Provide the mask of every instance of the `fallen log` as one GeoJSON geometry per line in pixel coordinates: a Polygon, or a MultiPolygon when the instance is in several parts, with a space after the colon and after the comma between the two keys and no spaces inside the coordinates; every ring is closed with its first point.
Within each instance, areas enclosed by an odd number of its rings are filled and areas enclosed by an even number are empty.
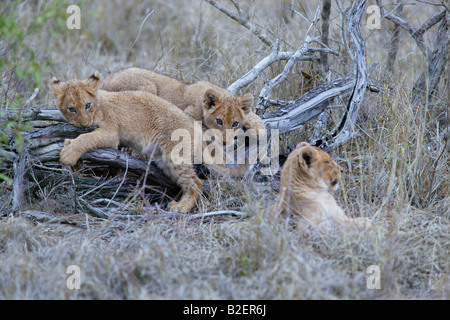
{"type": "MultiPolygon", "coordinates": [[[[13,136],[7,149],[0,152],[0,160],[3,168],[11,168],[14,174],[13,185],[13,203],[11,211],[15,212],[21,210],[25,193],[34,194],[41,192],[46,189],[51,189],[56,185],[71,185],[75,191],[74,198],[75,209],[79,206],[86,207],[86,202],[100,197],[110,199],[116,198],[125,199],[139,191],[148,202],[166,203],[180,193],[180,187],[164,174],[153,162],[144,160],[120,150],[110,149],[102,149],[92,150],[83,154],[80,160],[83,164],[82,170],[70,173],[73,168],[64,167],[59,161],[60,153],[64,145],[64,140],[68,138],[75,138],[81,134],[93,131],[95,127],[81,129],[76,127],[64,119],[59,111],[55,109],[43,109],[34,108],[21,110],[15,117],[27,122],[32,126],[33,130],[22,133],[25,145],[21,147],[14,147],[13,136]]],[[[8,112],[7,117],[13,119],[14,113],[8,112]]],[[[205,184],[206,189],[209,184],[205,184]]]]}

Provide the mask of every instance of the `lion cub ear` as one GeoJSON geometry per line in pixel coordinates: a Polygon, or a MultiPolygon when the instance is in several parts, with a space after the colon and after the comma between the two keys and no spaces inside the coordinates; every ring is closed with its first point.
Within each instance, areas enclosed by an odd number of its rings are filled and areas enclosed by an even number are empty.
{"type": "Polygon", "coordinates": [[[216,106],[219,102],[219,97],[215,90],[209,89],[205,92],[204,96],[203,105],[205,109],[209,110],[216,106]]]}
{"type": "Polygon", "coordinates": [[[310,143],[306,142],[300,142],[296,147],[296,149],[299,149],[306,146],[311,146],[310,143]]]}
{"type": "Polygon", "coordinates": [[[93,74],[87,79],[85,81],[86,86],[94,92],[95,92],[98,90],[100,82],[101,77],[99,72],[95,70],[94,74],[93,74]]]}
{"type": "Polygon", "coordinates": [[[56,97],[59,97],[63,95],[65,90],[64,91],[64,86],[62,82],[56,78],[54,77],[53,76],[51,83],[52,88],[54,93],[56,97]]]}
{"type": "Polygon", "coordinates": [[[299,156],[299,162],[301,166],[305,171],[309,170],[313,162],[314,150],[311,148],[305,148],[301,150],[299,156]]]}
{"type": "Polygon", "coordinates": [[[242,105],[242,109],[246,114],[250,112],[252,110],[253,102],[253,95],[250,93],[248,93],[246,94],[240,98],[241,100],[242,105]]]}

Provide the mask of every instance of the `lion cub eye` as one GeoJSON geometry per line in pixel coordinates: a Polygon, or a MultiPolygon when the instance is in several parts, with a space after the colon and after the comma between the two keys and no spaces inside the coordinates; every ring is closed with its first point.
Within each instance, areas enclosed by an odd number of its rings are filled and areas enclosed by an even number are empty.
{"type": "Polygon", "coordinates": [[[232,128],[236,128],[239,124],[239,122],[233,122],[232,127],[232,128]]]}
{"type": "Polygon", "coordinates": [[[220,119],[216,119],[216,123],[221,126],[223,125],[223,121],[220,119]]]}
{"type": "Polygon", "coordinates": [[[91,103],[87,103],[85,106],[85,110],[89,110],[91,107],[91,103]]]}
{"type": "Polygon", "coordinates": [[[77,110],[75,108],[71,107],[72,108],[68,108],[69,111],[73,113],[77,113],[77,110]]]}

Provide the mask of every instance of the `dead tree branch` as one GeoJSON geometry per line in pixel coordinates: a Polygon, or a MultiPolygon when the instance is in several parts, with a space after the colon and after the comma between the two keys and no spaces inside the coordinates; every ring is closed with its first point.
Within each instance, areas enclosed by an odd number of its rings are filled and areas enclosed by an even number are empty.
{"type": "Polygon", "coordinates": [[[297,62],[305,53],[309,51],[311,42],[319,39],[315,39],[310,36],[310,32],[312,28],[319,19],[320,11],[320,7],[318,7],[316,11],[315,16],[310,26],[307,31],[304,43],[292,56],[288,61],[285,66],[283,72],[278,75],[274,78],[266,83],[266,84],[261,91],[259,96],[258,101],[256,108],[257,110],[257,114],[262,115],[270,104],[265,103],[269,98],[271,91],[278,85],[287,78],[292,68],[297,62]]]}
{"type": "Polygon", "coordinates": [[[320,85],[314,88],[298,99],[291,102],[286,102],[278,100],[266,100],[267,105],[280,105],[278,109],[270,113],[261,116],[267,129],[280,129],[280,135],[300,128],[306,123],[317,117],[336,97],[345,98],[349,97],[355,84],[353,79],[348,77],[320,85]]]}
{"type": "Polygon", "coordinates": [[[230,17],[231,18],[252,32],[265,44],[270,47],[272,47],[273,43],[261,29],[255,25],[250,22],[243,14],[241,9],[236,1],[232,1],[236,8],[237,8],[238,14],[235,13],[220,4],[215,0],[204,0],[230,17]]]}
{"type": "MultiPolygon", "coordinates": [[[[388,47],[388,56],[386,66],[388,71],[392,74],[394,71],[394,65],[398,51],[401,28],[399,25],[395,25],[392,33],[388,47]]],[[[397,15],[402,16],[403,10],[403,0],[397,0],[397,5],[395,9],[394,10],[397,15]]]]}
{"type": "Polygon", "coordinates": [[[412,93],[413,104],[418,104],[426,96],[427,101],[431,101],[437,88],[442,75],[445,69],[448,59],[448,53],[450,45],[449,25],[450,21],[450,14],[447,14],[439,26],[434,44],[434,50],[430,50],[430,56],[427,60],[427,67],[425,71],[421,73],[413,88],[413,95],[412,93]]]}
{"type": "MultiPolygon", "coordinates": [[[[279,51],[279,41],[277,41],[270,54],[259,62],[253,69],[248,72],[242,77],[230,85],[227,90],[236,95],[238,91],[251,83],[257,79],[260,73],[261,73],[267,68],[274,63],[278,61],[291,59],[295,52],[289,52],[279,51]]],[[[308,52],[302,56],[298,57],[298,60],[306,61],[310,61],[317,60],[317,56],[314,56],[312,52],[308,52]]]]}
{"type": "Polygon", "coordinates": [[[402,18],[390,12],[387,12],[381,2],[381,0],[376,0],[377,5],[380,7],[380,11],[381,15],[394,23],[400,27],[408,32],[412,37],[426,58],[429,59],[431,53],[429,48],[425,44],[423,37],[424,33],[444,18],[446,14],[446,10],[444,10],[430,19],[426,22],[419,28],[415,28],[402,18]]]}
{"type": "MultiPolygon", "coordinates": [[[[165,195],[176,196],[180,191],[179,186],[166,176],[156,165],[115,149],[98,149],[89,151],[82,155],[81,160],[84,164],[82,172],[69,175],[67,170],[59,162],[60,153],[66,138],[75,138],[81,134],[92,131],[95,127],[84,129],[78,128],[64,120],[58,110],[33,108],[21,110],[22,120],[30,123],[34,127],[33,131],[22,133],[26,145],[20,151],[15,149],[12,142],[8,148],[0,153],[0,157],[4,166],[10,167],[14,169],[13,192],[13,211],[20,210],[26,190],[31,189],[41,190],[48,184],[55,184],[59,181],[71,186],[76,185],[76,197],[81,205],[93,214],[95,213],[82,201],[101,180],[116,175],[121,171],[122,178],[118,182],[116,179],[106,180],[104,185],[95,192],[101,194],[103,198],[114,197],[126,198],[135,191],[145,175],[146,179],[144,196],[153,199],[162,199],[165,195]]],[[[209,184],[204,184],[206,190],[209,184]]],[[[97,216],[101,215],[99,210],[97,216]]],[[[12,113],[8,115],[14,117],[12,113]]]]}
{"type": "MultiPolygon", "coordinates": [[[[21,112],[21,118],[25,121],[32,121],[36,120],[47,121],[53,121],[67,123],[69,122],[62,116],[61,112],[57,109],[49,109],[31,108],[29,109],[23,109],[21,112]]],[[[17,112],[14,112],[8,109],[6,115],[7,119],[10,120],[17,116],[17,112]]]]}
{"type": "MultiPolygon", "coordinates": [[[[267,129],[279,129],[280,134],[301,128],[306,123],[317,117],[338,97],[342,99],[349,98],[347,108],[339,126],[333,132],[330,140],[318,136],[319,131],[315,132],[314,139],[316,144],[326,149],[334,148],[347,142],[354,134],[354,128],[365,92],[367,88],[377,92],[369,82],[368,77],[369,73],[366,66],[366,59],[365,44],[361,34],[360,23],[367,1],[355,1],[347,18],[347,29],[352,47],[350,51],[355,68],[355,77],[346,77],[319,85],[295,101],[284,101],[270,98],[271,91],[279,84],[286,79],[291,69],[301,58],[307,56],[312,52],[311,43],[316,42],[326,47],[327,46],[316,38],[310,37],[310,31],[318,20],[321,12],[318,7],[314,18],[306,34],[306,38],[302,46],[294,54],[279,54],[277,43],[269,56],[265,58],[249,72],[230,86],[229,90],[234,93],[241,88],[255,80],[265,68],[276,61],[289,57],[283,71],[267,83],[262,89],[258,99],[257,112],[261,117],[267,129]],[[268,114],[264,114],[267,108],[277,106],[276,110],[268,114]]],[[[317,130],[322,131],[324,123],[320,123],[317,130]]],[[[324,116],[321,122],[326,122],[328,116],[324,116]]],[[[323,52],[329,53],[328,49],[323,52]]]]}
{"type": "MultiPolygon", "coordinates": [[[[326,47],[321,48],[317,48],[308,46],[306,48],[302,47],[295,52],[291,52],[279,51],[279,41],[277,41],[270,54],[264,58],[258,63],[252,69],[239,79],[232,83],[227,89],[229,91],[235,95],[241,89],[250,84],[257,79],[260,74],[267,68],[277,61],[288,60],[292,59],[295,54],[298,54],[295,58],[296,61],[318,61],[319,57],[314,52],[326,53],[336,55],[340,54],[336,51],[326,47]],[[298,51],[302,49],[303,53],[298,51]]],[[[317,39],[313,38],[310,42],[313,42],[317,39]]]]}
{"type": "Polygon", "coordinates": [[[331,140],[325,141],[319,146],[328,151],[344,144],[352,138],[354,134],[354,129],[366,90],[368,83],[368,75],[365,42],[361,33],[361,20],[365,10],[367,1],[362,0],[358,0],[353,2],[352,8],[348,17],[348,31],[350,39],[350,42],[353,48],[351,52],[352,59],[355,65],[355,85],[348,102],[347,111],[344,115],[339,126],[335,131],[331,140]]]}
{"type": "MultiPolygon", "coordinates": [[[[328,45],[329,29],[329,21],[331,9],[331,0],[323,0],[323,7],[321,15],[322,22],[321,31],[321,40],[327,47],[328,45]]],[[[322,52],[321,54],[320,52],[320,62],[322,66],[323,73],[325,74],[327,73],[329,69],[328,62],[328,56],[326,53],[322,52]]]]}
{"type": "Polygon", "coordinates": [[[13,202],[12,211],[14,212],[20,209],[23,204],[24,200],[24,196],[25,188],[24,186],[25,182],[24,178],[27,170],[26,166],[28,154],[26,148],[22,148],[20,151],[20,154],[18,158],[14,163],[14,168],[13,191],[13,202]]]}
{"type": "Polygon", "coordinates": [[[413,104],[417,105],[425,97],[430,101],[436,89],[448,59],[448,53],[450,42],[450,38],[448,32],[448,12],[447,8],[440,12],[424,23],[418,28],[414,27],[402,18],[390,12],[387,12],[380,0],[376,0],[377,5],[379,6],[381,15],[395,24],[408,32],[415,41],[417,45],[420,49],[427,61],[427,66],[425,71],[420,75],[415,84],[413,90],[413,104]],[[424,40],[424,33],[441,21],[438,29],[436,39],[434,43],[434,49],[427,46],[424,40]]]}
{"type": "Polygon", "coordinates": [[[395,15],[390,12],[387,12],[381,2],[381,0],[376,0],[376,2],[380,10],[381,15],[391,21],[405,30],[411,35],[416,42],[419,48],[426,57],[428,57],[428,49],[425,44],[424,41],[423,37],[423,33],[420,33],[412,26],[405,20],[401,17],[395,15]]]}
{"type": "Polygon", "coordinates": [[[272,90],[283,81],[286,79],[290,72],[290,71],[302,55],[303,55],[309,50],[309,46],[313,39],[307,36],[304,43],[291,57],[286,64],[283,72],[271,80],[267,82],[267,83],[263,88],[260,93],[258,100],[257,107],[256,105],[257,114],[263,114],[269,105],[265,102],[269,99],[269,96],[272,90]]]}

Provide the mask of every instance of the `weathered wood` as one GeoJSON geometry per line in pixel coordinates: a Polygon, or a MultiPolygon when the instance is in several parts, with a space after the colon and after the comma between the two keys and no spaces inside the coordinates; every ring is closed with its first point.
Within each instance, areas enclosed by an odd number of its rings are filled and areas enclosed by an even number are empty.
{"type": "MultiPolygon", "coordinates": [[[[279,51],[279,41],[277,41],[270,54],[257,63],[252,69],[239,79],[232,83],[227,89],[230,93],[236,94],[239,90],[248,85],[257,79],[260,73],[277,61],[287,60],[291,59],[295,52],[289,52],[279,51]]],[[[318,59],[311,50],[310,50],[299,56],[298,55],[297,60],[302,61],[313,61],[318,59]]]]}
{"type": "Polygon", "coordinates": [[[300,128],[306,123],[319,116],[324,109],[328,107],[331,102],[337,97],[344,99],[350,96],[352,92],[355,83],[353,79],[349,77],[345,77],[338,80],[320,85],[308,92],[297,100],[290,102],[276,101],[270,100],[266,101],[266,105],[271,105],[282,104],[279,108],[272,112],[264,115],[261,117],[267,129],[279,129],[281,134],[300,128]]]}
{"type": "Polygon", "coordinates": [[[323,139],[323,137],[327,135],[328,122],[330,117],[330,113],[326,110],[324,110],[319,116],[315,124],[313,133],[310,138],[310,141],[312,145],[316,145],[318,144],[318,140],[323,139]]]}
{"type": "Polygon", "coordinates": [[[377,5],[380,7],[380,12],[382,16],[408,32],[415,41],[426,59],[427,63],[426,70],[421,73],[416,82],[413,88],[412,103],[416,106],[425,100],[430,102],[437,87],[448,60],[448,52],[450,45],[449,26],[450,14],[447,7],[443,4],[444,9],[440,12],[424,23],[417,29],[401,17],[387,11],[382,4],[381,0],[376,0],[377,5]],[[433,48],[427,45],[424,40],[424,35],[427,30],[440,22],[433,48]]]}
{"type": "MultiPolygon", "coordinates": [[[[26,177],[30,182],[34,182],[34,186],[29,187],[32,193],[44,188],[49,185],[52,186],[65,184],[66,185],[71,185],[75,184],[78,197],[81,199],[90,200],[98,198],[112,199],[113,195],[117,199],[126,199],[140,188],[144,188],[146,197],[152,202],[156,201],[160,201],[167,196],[176,197],[180,190],[176,185],[172,185],[166,188],[158,184],[152,184],[148,183],[143,187],[140,177],[125,177],[121,176],[110,178],[101,175],[95,176],[93,171],[90,175],[74,174],[70,175],[67,171],[48,166],[49,167],[34,167],[32,171],[28,171],[26,177]]],[[[96,169],[95,167],[89,166],[89,168],[96,169]]]]}
{"type": "Polygon", "coordinates": [[[238,14],[235,13],[225,7],[214,0],[204,0],[230,17],[231,18],[255,34],[262,42],[268,46],[273,46],[272,41],[268,37],[262,30],[262,29],[258,27],[254,24],[249,21],[242,13],[242,12],[238,7],[236,3],[234,4],[237,8],[238,14]]]}
{"type": "Polygon", "coordinates": [[[138,158],[127,154],[118,150],[112,149],[97,149],[95,150],[91,150],[82,155],[81,159],[83,160],[90,161],[97,164],[103,164],[125,170],[125,169],[140,176],[144,176],[147,171],[147,167],[150,166],[147,176],[147,184],[161,187],[171,193],[176,193],[181,189],[169,178],[153,163],[149,163],[138,158]]]}
{"type": "Polygon", "coordinates": [[[427,97],[426,101],[432,101],[434,95],[437,89],[440,80],[448,61],[448,55],[450,44],[449,23],[450,25],[450,13],[447,13],[442,20],[439,26],[434,44],[434,50],[430,50],[430,55],[427,59],[427,68],[421,73],[414,86],[412,95],[413,99],[413,104],[417,105],[423,101],[423,97],[427,97]]]}
{"type": "Polygon", "coordinates": [[[319,39],[310,36],[310,32],[312,28],[319,18],[320,12],[319,6],[316,11],[315,16],[306,34],[304,42],[291,57],[286,64],[282,72],[274,78],[268,81],[262,89],[259,95],[256,110],[257,115],[263,115],[268,106],[266,102],[269,98],[271,91],[282,82],[286,79],[294,65],[296,64],[298,60],[310,50],[310,43],[319,39]]]}
{"type": "MultiPolygon", "coordinates": [[[[19,115],[22,120],[27,121],[32,121],[36,120],[45,121],[54,121],[68,123],[68,121],[64,118],[59,110],[55,108],[53,109],[43,109],[35,107],[31,108],[21,109],[19,115]]],[[[9,120],[16,119],[18,115],[18,111],[8,110],[6,115],[9,120]]]]}
{"type": "Polygon", "coordinates": [[[284,68],[283,72],[278,75],[272,80],[268,81],[261,91],[258,98],[258,102],[256,108],[258,114],[263,114],[267,107],[265,103],[269,98],[271,91],[278,85],[287,78],[292,68],[296,63],[309,49],[310,44],[314,39],[308,36],[307,37],[304,43],[291,57],[286,64],[284,68]]]}
{"type": "Polygon", "coordinates": [[[361,20],[366,8],[367,1],[363,0],[358,0],[353,2],[352,8],[348,17],[348,32],[351,44],[353,48],[351,52],[351,56],[355,67],[355,83],[354,88],[350,96],[348,103],[347,111],[344,116],[338,129],[331,140],[324,141],[319,146],[325,150],[328,151],[344,144],[352,138],[355,133],[355,126],[368,84],[368,78],[367,63],[365,41],[361,33],[361,20]]]}
{"type": "MultiPolygon", "coordinates": [[[[395,24],[394,27],[388,46],[388,55],[386,65],[387,71],[391,73],[389,75],[394,73],[394,65],[398,51],[401,28],[399,25],[395,24]]],[[[403,13],[403,0],[397,0],[396,2],[396,6],[394,10],[394,11],[396,15],[401,17],[403,13]]]]}
{"type": "MultiPolygon", "coordinates": [[[[119,150],[109,149],[100,149],[92,150],[83,154],[80,160],[84,162],[84,172],[71,174],[58,162],[65,138],[75,138],[81,134],[93,131],[96,127],[80,129],[69,123],[63,118],[58,110],[33,108],[20,110],[20,117],[23,121],[27,121],[35,128],[31,131],[22,133],[26,145],[19,153],[12,143],[6,150],[1,150],[0,155],[3,165],[13,167],[14,171],[13,189],[13,211],[21,210],[25,192],[38,193],[45,189],[46,185],[51,184],[52,188],[56,185],[73,185],[75,194],[75,207],[80,207],[89,210],[94,213],[84,201],[94,195],[112,199],[116,196],[121,199],[127,198],[137,190],[145,190],[142,194],[152,202],[157,201],[169,201],[170,197],[176,197],[180,192],[180,187],[169,178],[153,163],[137,158],[119,150]],[[121,180],[115,179],[107,179],[105,174],[122,176],[121,180]],[[142,180],[145,175],[146,182],[144,187],[142,180]],[[102,188],[96,189],[100,183],[102,188]]],[[[17,116],[10,111],[7,116],[17,120],[17,116]]],[[[209,187],[206,183],[204,191],[209,187]]]]}
{"type": "MultiPolygon", "coordinates": [[[[255,80],[264,69],[275,61],[286,58],[290,56],[289,60],[286,64],[283,72],[273,79],[266,83],[259,96],[257,106],[257,112],[262,118],[267,129],[280,129],[279,133],[282,134],[298,129],[308,122],[318,117],[325,109],[329,107],[332,101],[337,97],[344,99],[354,95],[356,82],[354,78],[347,77],[320,85],[298,99],[294,101],[290,101],[274,100],[269,98],[270,92],[286,78],[294,64],[302,57],[306,57],[311,50],[310,43],[318,40],[309,37],[309,32],[316,21],[320,11],[316,11],[315,17],[307,33],[304,44],[293,54],[280,54],[278,51],[278,41],[277,43],[269,56],[265,58],[259,63],[249,72],[229,87],[229,91],[234,93],[242,87],[255,80]],[[264,114],[265,110],[273,106],[279,106],[278,109],[268,114],[264,114]]],[[[326,148],[335,147],[349,140],[353,134],[353,130],[349,130],[350,123],[344,118],[342,122],[342,126],[336,131],[335,136],[339,131],[341,134],[333,144],[321,146],[326,148]],[[344,127],[345,123],[345,131],[340,132],[344,127]],[[342,134],[349,133],[344,137],[342,134]]],[[[359,109],[359,107],[349,107],[351,119],[356,119],[359,109]]],[[[364,89],[368,86],[375,87],[367,82],[367,71],[365,72],[364,89]]],[[[355,95],[355,101],[363,97],[360,92],[355,95]]],[[[322,138],[315,141],[320,145],[326,140],[322,138]]],[[[365,62],[365,50],[362,54],[365,62]]],[[[358,57],[354,57],[355,64],[357,61],[358,57]]],[[[361,47],[361,45],[357,45],[356,50],[361,47]]],[[[349,17],[353,18],[352,13],[349,17]]]]}
{"type": "MultiPolygon", "coordinates": [[[[331,0],[323,0],[322,5],[323,3],[323,6],[321,16],[321,23],[322,21],[321,30],[321,40],[327,47],[328,45],[329,27],[329,21],[331,10],[331,0]]],[[[328,56],[325,52],[321,52],[323,53],[320,53],[320,63],[322,66],[323,73],[325,74],[327,73],[329,69],[328,60],[328,56]]]]}
{"type": "Polygon", "coordinates": [[[27,170],[26,166],[27,162],[28,153],[26,148],[21,148],[19,156],[14,163],[14,168],[13,191],[13,200],[12,211],[14,212],[18,210],[22,207],[24,201],[24,197],[25,187],[24,188],[25,181],[24,177],[27,170]]]}

